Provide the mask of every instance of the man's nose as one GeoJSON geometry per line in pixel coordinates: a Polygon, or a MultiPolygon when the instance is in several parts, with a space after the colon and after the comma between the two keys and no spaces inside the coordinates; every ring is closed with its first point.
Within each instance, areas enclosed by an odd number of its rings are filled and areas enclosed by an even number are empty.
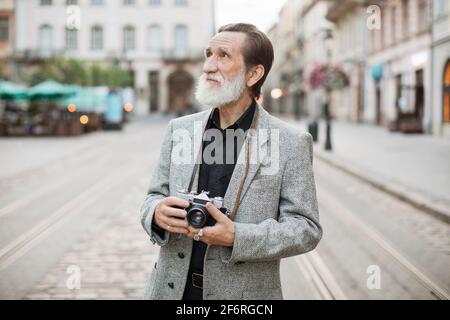
{"type": "Polygon", "coordinates": [[[211,58],[207,58],[204,64],[203,68],[203,72],[206,73],[214,73],[218,71],[217,62],[215,58],[209,57],[211,58]]]}

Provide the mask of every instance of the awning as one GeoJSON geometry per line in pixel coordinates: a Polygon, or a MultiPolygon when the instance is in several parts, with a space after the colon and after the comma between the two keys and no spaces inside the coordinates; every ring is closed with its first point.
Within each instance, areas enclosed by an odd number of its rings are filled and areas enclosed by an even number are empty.
{"type": "Polygon", "coordinates": [[[26,87],[12,82],[0,80],[0,99],[9,100],[27,99],[27,89],[26,87]]]}

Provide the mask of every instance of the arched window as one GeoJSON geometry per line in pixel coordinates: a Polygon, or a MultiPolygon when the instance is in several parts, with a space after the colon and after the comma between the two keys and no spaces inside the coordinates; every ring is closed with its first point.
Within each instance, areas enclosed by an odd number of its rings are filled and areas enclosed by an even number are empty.
{"type": "Polygon", "coordinates": [[[158,53],[161,52],[162,44],[161,29],[159,25],[153,25],[148,28],[148,50],[154,53],[158,53]]]}
{"type": "Polygon", "coordinates": [[[135,28],[132,26],[125,26],[123,30],[123,46],[124,50],[128,51],[129,50],[134,50],[135,48],[135,28]]]}
{"type": "Polygon", "coordinates": [[[175,43],[174,52],[176,56],[180,56],[186,55],[188,46],[187,31],[187,27],[184,25],[177,25],[175,28],[175,43]]]}
{"type": "Polygon", "coordinates": [[[102,50],[103,48],[103,28],[100,26],[93,26],[91,30],[91,49],[94,50],[102,50]]]}
{"type": "Polygon", "coordinates": [[[46,24],[39,27],[39,50],[41,54],[47,56],[51,54],[53,46],[53,30],[52,26],[46,24]]]}
{"type": "Polygon", "coordinates": [[[450,123],[450,59],[449,59],[446,64],[445,71],[444,69],[443,90],[443,122],[446,123],[450,123]]]}

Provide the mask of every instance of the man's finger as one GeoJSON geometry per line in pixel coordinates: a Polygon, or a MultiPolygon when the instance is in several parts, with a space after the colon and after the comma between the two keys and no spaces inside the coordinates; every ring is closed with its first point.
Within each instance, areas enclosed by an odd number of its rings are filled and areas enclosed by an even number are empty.
{"type": "Polygon", "coordinates": [[[170,230],[168,230],[169,232],[174,233],[183,234],[187,235],[188,234],[188,230],[186,228],[172,227],[171,226],[170,230]]]}
{"type": "Polygon", "coordinates": [[[180,198],[174,197],[172,196],[165,199],[165,204],[171,207],[176,207],[185,208],[189,206],[189,202],[180,198]]]}
{"type": "Polygon", "coordinates": [[[225,218],[226,220],[226,217],[222,212],[209,202],[206,205],[206,207],[208,211],[211,215],[217,222],[224,221],[225,218]]]}
{"type": "Polygon", "coordinates": [[[193,235],[198,233],[200,229],[197,229],[189,225],[188,228],[189,232],[193,234],[193,235]]]}
{"type": "Polygon", "coordinates": [[[172,227],[177,227],[188,228],[188,224],[186,220],[182,219],[174,218],[167,218],[164,222],[168,225],[172,227]]]}
{"type": "Polygon", "coordinates": [[[164,210],[164,214],[169,217],[175,217],[183,219],[186,217],[187,213],[185,210],[171,207],[165,207],[164,210]]]}

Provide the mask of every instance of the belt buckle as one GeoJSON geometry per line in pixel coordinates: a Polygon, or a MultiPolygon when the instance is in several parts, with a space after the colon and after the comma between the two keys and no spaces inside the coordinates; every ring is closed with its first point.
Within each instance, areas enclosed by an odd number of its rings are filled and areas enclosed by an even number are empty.
{"type": "Polygon", "coordinates": [[[193,287],[200,288],[198,289],[203,289],[203,275],[201,274],[196,273],[192,273],[192,283],[193,287]]]}

